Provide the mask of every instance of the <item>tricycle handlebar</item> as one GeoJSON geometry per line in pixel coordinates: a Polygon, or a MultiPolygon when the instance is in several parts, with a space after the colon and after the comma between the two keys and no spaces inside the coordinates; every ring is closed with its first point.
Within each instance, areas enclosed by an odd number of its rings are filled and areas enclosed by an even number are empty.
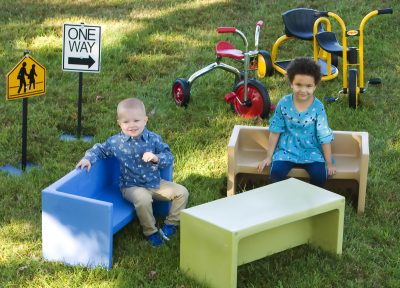
{"type": "Polygon", "coordinates": [[[234,27],[219,27],[215,30],[219,33],[236,33],[236,30],[238,30],[234,27]]]}
{"type": "Polygon", "coordinates": [[[259,38],[261,27],[263,27],[264,23],[262,20],[260,20],[256,23],[255,38],[255,50],[258,51],[259,39],[259,38]]]}
{"type": "MultiPolygon", "coordinates": [[[[246,38],[244,34],[239,30],[234,27],[217,27],[216,31],[219,33],[237,33],[242,39],[245,45],[245,51],[247,54],[248,50],[248,43],[246,38]]],[[[261,28],[264,24],[265,23],[261,20],[260,20],[256,23],[255,42],[255,49],[258,50],[258,43],[260,31],[261,28]]]]}
{"type": "Polygon", "coordinates": [[[393,9],[391,8],[385,8],[381,9],[376,10],[378,11],[378,15],[385,14],[391,14],[393,13],[393,9]]]}

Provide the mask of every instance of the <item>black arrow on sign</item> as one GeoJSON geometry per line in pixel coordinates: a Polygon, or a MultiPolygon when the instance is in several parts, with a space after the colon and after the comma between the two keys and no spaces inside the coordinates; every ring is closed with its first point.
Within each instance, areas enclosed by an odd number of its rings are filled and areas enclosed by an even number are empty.
{"type": "Polygon", "coordinates": [[[84,58],[68,57],[68,64],[81,65],[87,65],[89,69],[95,62],[94,60],[89,54],[89,56],[88,58],[84,58]]]}

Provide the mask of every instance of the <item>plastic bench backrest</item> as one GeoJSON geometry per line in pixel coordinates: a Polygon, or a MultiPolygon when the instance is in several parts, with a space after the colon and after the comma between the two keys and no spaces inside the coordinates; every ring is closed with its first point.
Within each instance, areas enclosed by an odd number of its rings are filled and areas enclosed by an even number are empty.
{"type": "MultiPolygon", "coordinates": [[[[292,36],[304,40],[309,40],[309,41],[313,40],[313,27],[314,23],[317,18],[314,14],[318,11],[312,9],[302,8],[297,8],[284,12],[282,15],[283,21],[285,25],[285,34],[288,36],[292,36]]],[[[323,31],[321,24],[318,27],[318,32],[323,31]]]]}
{"type": "Polygon", "coordinates": [[[239,133],[239,142],[238,147],[239,145],[239,150],[248,150],[246,151],[254,150],[258,151],[259,150],[267,150],[268,144],[269,131],[267,127],[264,128],[266,129],[261,132],[262,131],[256,131],[251,129],[241,129],[239,133]]]}
{"type": "Polygon", "coordinates": [[[67,174],[65,177],[54,183],[51,187],[60,192],[91,198],[95,195],[97,191],[103,189],[103,187],[114,186],[118,187],[119,175],[119,165],[117,159],[113,158],[109,158],[95,163],[90,171],[76,169],[67,174]]]}
{"type": "Polygon", "coordinates": [[[332,143],[332,150],[334,154],[339,155],[347,156],[360,157],[360,149],[361,135],[353,132],[348,132],[340,131],[340,133],[335,133],[334,135],[335,139],[332,143]],[[353,135],[351,136],[353,137],[349,137],[349,134],[353,135]]]}

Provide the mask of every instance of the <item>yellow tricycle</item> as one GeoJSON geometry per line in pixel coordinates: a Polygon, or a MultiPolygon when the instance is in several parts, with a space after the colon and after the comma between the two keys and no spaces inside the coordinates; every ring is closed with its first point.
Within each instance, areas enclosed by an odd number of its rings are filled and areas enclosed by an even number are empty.
{"type": "MultiPolygon", "coordinates": [[[[343,89],[338,93],[348,94],[349,102],[349,107],[356,109],[360,102],[360,94],[365,92],[367,88],[364,81],[364,26],[373,16],[393,13],[392,8],[376,9],[368,14],[362,20],[358,29],[347,29],[343,20],[336,13],[325,11],[319,11],[314,14],[319,17],[314,23],[314,37],[313,41],[314,47],[314,61],[323,57],[322,53],[329,53],[337,56],[342,57],[343,66],[342,70],[343,76],[343,89]],[[327,17],[333,17],[339,24],[342,31],[342,45],[340,45],[335,35],[331,30],[331,23],[327,17]],[[359,37],[358,42],[358,47],[347,47],[347,37],[359,37]],[[324,24],[326,29],[321,32],[321,24],[324,24]]],[[[369,84],[381,84],[381,78],[373,78],[366,82],[369,84]]],[[[330,71],[331,61],[327,61],[327,71],[330,71]]],[[[331,101],[337,100],[339,98],[333,98],[331,101]]]]}

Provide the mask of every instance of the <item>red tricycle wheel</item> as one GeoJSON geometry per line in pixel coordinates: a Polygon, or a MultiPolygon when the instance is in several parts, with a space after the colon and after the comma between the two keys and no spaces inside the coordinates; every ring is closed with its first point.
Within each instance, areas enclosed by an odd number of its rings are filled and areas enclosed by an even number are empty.
{"type": "Polygon", "coordinates": [[[267,90],[261,82],[254,79],[250,79],[247,86],[248,94],[248,100],[250,100],[251,106],[241,105],[237,98],[239,98],[240,102],[244,103],[244,81],[239,82],[236,86],[234,90],[237,96],[231,103],[233,110],[241,116],[241,117],[250,119],[259,117],[263,118],[267,118],[269,114],[271,105],[270,99],[267,90]]]}
{"type": "Polygon", "coordinates": [[[189,102],[190,98],[190,86],[188,82],[183,78],[178,78],[178,79],[174,81],[172,88],[172,96],[175,102],[178,106],[187,106],[189,102]]]}

